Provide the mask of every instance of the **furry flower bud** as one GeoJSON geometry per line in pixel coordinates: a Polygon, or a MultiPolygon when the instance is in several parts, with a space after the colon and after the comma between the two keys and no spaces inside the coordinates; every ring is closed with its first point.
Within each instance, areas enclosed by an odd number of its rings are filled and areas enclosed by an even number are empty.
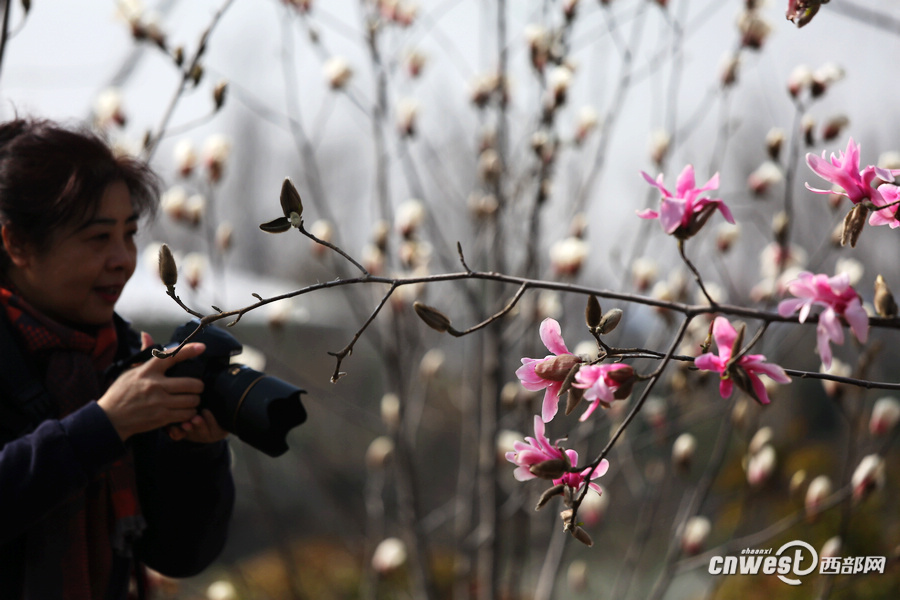
{"type": "Polygon", "coordinates": [[[166,244],[162,244],[159,250],[158,260],[160,277],[167,288],[172,289],[176,285],[178,277],[177,266],[171,251],[166,244]]]}
{"type": "Polygon", "coordinates": [[[451,326],[451,322],[449,318],[437,309],[423,303],[416,301],[413,306],[418,316],[431,328],[439,332],[446,332],[451,326]]]}

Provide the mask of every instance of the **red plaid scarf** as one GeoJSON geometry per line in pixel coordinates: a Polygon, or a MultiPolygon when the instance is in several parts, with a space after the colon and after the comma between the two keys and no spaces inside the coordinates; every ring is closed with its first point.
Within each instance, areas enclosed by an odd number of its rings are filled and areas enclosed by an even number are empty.
{"type": "MultiPolygon", "coordinates": [[[[29,532],[26,547],[25,598],[60,598],[64,600],[84,600],[107,597],[114,552],[126,556],[145,525],[139,508],[132,453],[130,449],[125,457],[115,462],[80,492],[66,499],[29,532]]],[[[105,388],[102,372],[113,361],[117,347],[116,332],[112,322],[93,335],[67,327],[45,316],[11,290],[0,286],[0,301],[14,330],[18,332],[26,354],[34,358],[45,374],[44,381],[58,412],[48,418],[62,418],[101,396],[105,388]]]]}

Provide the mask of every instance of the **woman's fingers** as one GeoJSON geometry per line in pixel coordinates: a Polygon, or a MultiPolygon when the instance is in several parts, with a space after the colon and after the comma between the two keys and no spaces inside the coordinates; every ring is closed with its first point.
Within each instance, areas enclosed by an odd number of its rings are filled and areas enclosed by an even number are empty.
{"type": "Polygon", "coordinates": [[[185,345],[176,355],[166,358],[161,358],[150,360],[145,363],[146,367],[151,371],[163,373],[177,364],[197,357],[205,351],[205,344],[199,343],[192,343],[185,345]]]}
{"type": "Polygon", "coordinates": [[[201,394],[204,389],[204,384],[202,380],[190,377],[167,377],[161,384],[165,391],[170,394],[201,394]]]}
{"type": "Polygon", "coordinates": [[[142,331],[141,334],[141,350],[144,350],[153,345],[153,338],[149,333],[142,331]]]}

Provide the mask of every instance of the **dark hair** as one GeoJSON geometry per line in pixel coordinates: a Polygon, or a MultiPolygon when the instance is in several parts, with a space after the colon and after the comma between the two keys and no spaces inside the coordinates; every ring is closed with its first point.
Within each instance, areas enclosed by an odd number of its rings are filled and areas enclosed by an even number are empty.
{"type": "MultiPolygon", "coordinates": [[[[46,250],[57,233],[68,225],[76,226],[94,216],[107,186],[118,181],[125,182],[137,214],[154,213],[158,203],[160,180],[145,162],[130,156],[116,154],[99,135],[85,128],[70,129],[48,119],[17,119],[0,124],[0,225],[8,226],[18,239],[40,251],[46,250]]],[[[5,271],[9,258],[0,243],[0,267],[5,271]]]]}

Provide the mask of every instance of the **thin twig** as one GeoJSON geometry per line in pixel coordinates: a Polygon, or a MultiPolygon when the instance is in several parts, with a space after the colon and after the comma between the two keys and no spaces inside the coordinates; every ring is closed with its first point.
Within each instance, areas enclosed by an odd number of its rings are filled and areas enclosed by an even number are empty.
{"type": "Polygon", "coordinates": [[[194,71],[199,67],[201,59],[205,53],[210,36],[226,11],[233,4],[234,0],[225,0],[201,36],[197,49],[192,59],[182,73],[181,80],[166,109],[157,128],[155,135],[150,138],[144,150],[145,154],[145,160],[150,161],[164,136],[177,105],[183,95],[189,81],[192,81],[194,71]]]}
{"type": "Polygon", "coordinates": [[[315,242],[328,248],[336,252],[353,264],[365,276],[369,275],[368,270],[364,268],[361,264],[339,247],[329,242],[319,238],[305,229],[302,219],[297,228],[301,233],[315,242]]]}
{"type": "Polygon", "coordinates": [[[707,291],[703,283],[699,272],[690,260],[686,256],[684,248],[685,244],[683,239],[678,239],[678,243],[677,243],[680,256],[693,274],[696,282],[709,303],[713,307],[718,306],[716,302],[707,291]]]}

